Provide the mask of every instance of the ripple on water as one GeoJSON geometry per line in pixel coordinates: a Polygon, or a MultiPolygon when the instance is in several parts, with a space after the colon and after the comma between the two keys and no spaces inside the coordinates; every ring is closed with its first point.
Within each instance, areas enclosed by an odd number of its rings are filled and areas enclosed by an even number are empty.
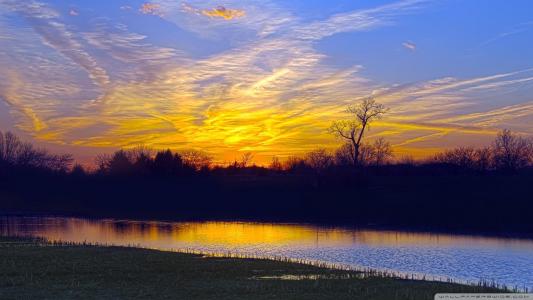
{"type": "MultiPolygon", "coordinates": [[[[492,281],[512,287],[533,289],[533,241],[513,239],[392,231],[356,230],[299,225],[228,222],[146,222],[103,220],[89,220],[74,218],[9,217],[0,217],[0,235],[27,235],[45,238],[54,241],[83,242],[124,246],[133,246],[163,250],[187,250],[192,252],[270,258],[286,258],[299,261],[318,262],[330,265],[391,271],[403,274],[418,274],[420,278],[449,279],[466,282],[492,281]]],[[[292,280],[285,277],[278,280],[292,280]]]]}

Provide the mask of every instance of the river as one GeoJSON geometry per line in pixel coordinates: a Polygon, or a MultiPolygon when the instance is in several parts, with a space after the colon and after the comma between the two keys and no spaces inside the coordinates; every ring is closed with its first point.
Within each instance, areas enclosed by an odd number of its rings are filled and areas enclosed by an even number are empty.
{"type": "Polygon", "coordinates": [[[360,269],[367,268],[430,279],[443,280],[451,279],[455,281],[473,283],[482,280],[490,281],[521,289],[533,289],[533,240],[395,231],[364,230],[293,224],[279,224],[240,222],[155,222],[112,220],[93,220],[77,218],[2,216],[0,220],[0,234],[41,237],[51,241],[58,241],[140,247],[170,251],[181,251],[249,257],[281,258],[329,264],[333,266],[360,269]]]}

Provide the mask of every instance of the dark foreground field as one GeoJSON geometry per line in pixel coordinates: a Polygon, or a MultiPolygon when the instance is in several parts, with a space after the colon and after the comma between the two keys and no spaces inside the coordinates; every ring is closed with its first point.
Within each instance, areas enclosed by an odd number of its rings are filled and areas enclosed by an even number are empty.
{"type": "Polygon", "coordinates": [[[301,264],[251,259],[209,258],[198,255],[185,254],[128,248],[85,246],[53,246],[39,241],[15,238],[0,238],[0,299],[7,299],[218,299],[355,299],[432,299],[436,292],[498,292],[494,288],[466,286],[455,284],[372,277],[363,278],[360,273],[320,268],[301,264]],[[281,280],[279,276],[296,275],[288,278],[299,277],[303,280],[281,280]]]}

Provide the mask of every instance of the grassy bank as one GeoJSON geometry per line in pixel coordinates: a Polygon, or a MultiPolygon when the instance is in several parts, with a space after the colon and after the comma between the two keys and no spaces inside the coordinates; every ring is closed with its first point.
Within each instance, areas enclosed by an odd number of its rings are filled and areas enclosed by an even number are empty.
{"type": "Polygon", "coordinates": [[[35,240],[15,238],[0,238],[0,299],[7,299],[211,299],[336,299],[432,299],[436,292],[497,292],[491,287],[474,287],[455,284],[406,280],[376,277],[363,277],[360,273],[320,268],[301,264],[251,259],[211,258],[195,255],[129,248],[84,246],[55,246],[35,240]]]}

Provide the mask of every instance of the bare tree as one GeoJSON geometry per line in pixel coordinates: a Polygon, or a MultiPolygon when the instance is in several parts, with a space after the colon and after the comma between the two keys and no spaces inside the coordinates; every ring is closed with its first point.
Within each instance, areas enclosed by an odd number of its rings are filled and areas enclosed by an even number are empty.
{"type": "Polygon", "coordinates": [[[352,143],[348,142],[346,142],[340,147],[335,151],[335,161],[336,165],[341,166],[345,166],[352,165],[353,163],[353,147],[352,143]]]}
{"type": "Polygon", "coordinates": [[[451,165],[467,169],[470,169],[480,171],[488,171],[494,165],[493,162],[494,158],[493,151],[488,147],[476,149],[471,147],[459,147],[457,148],[444,151],[446,152],[439,153],[435,155],[434,161],[438,163],[442,163],[451,165]]]}
{"type": "Polygon", "coordinates": [[[480,171],[487,171],[492,167],[493,163],[493,154],[490,148],[491,147],[483,147],[485,148],[476,149],[476,154],[475,152],[476,160],[476,169],[480,171]]]}
{"type": "Polygon", "coordinates": [[[60,155],[48,155],[46,166],[49,169],[57,171],[64,172],[68,171],[74,160],[71,154],[62,154],[60,155]]]}
{"type": "Polygon", "coordinates": [[[362,143],[359,148],[359,152],[358,163],[359,166],[367,166],[371,164],[375,161],[375,150],[372,144],[368,144],[362,143]]]}
{"type": "Polygon", "coordinates": [[[387,141],[382,137],[376,139],[373,144],[372,147],[374,152],[373,161],[376,166],[380,166],[387,163],[392,156],[392,148],[389,142],[387,141]]]}
{"type": "Polygon", "coordinates": [[[8,131],[3,135],[2,148],[2,152],[1,156],[4,161],[9,164],[15,164],[17,159],[17,154],[22,145],[22,143],[17,136],[12,133],[8,131]]]}
{"type": "Polygon", "coordinates": [[[67,154],[63,155],[55,155],[49,154],[47,150],[35,148],[31,143],[22,142],[17,136],[10,132],[3,134],[0,131],[0,162],[13,166],[40,168],[48,169],[54,171],[66,171],[70,166],[72,162],[72,156],[67,154]]]}
{"type": "Polygon", "coordinates": [[[334,159],[332,155],[325,149],[321,148],[308,153],[306,157],[306,163],[312,168],[319,173],[320,173],[324,170],[332,166],[334,162],[334,159]]]}
{"type": "Polygon", "coordinates": [[[269,167],[269,169],[273,170],[274,171],[278,172],[282,171],[283,168],[281,163],[278,157],[274,156],[272,159],[271,163],[269,167]]]}
{"type": "Polygon", "coordinates": [[[532,142],[522,137],[515,135],[510,130],[506,129],[499,133],[493,145],[494,159],[495,167],[504,170],[516,170],[525,167],[532,162],[533,150],[532,142]]]}
{"type": "MultiPolygon", "coordinates": [[[[359,166],[365,166],[369,165],[380,166],[387,163],[392,156],[392,148],[389,142],[387,142],[384,138],[380,137],[371,144],[367,144],[363,143],[359,146],[359,151],[358,162],[359,166]]],[[[336,161],[338,165],[347,165],[353,163],[354,148],[351,143],[346,143],[336,151],[336,161]]]]}
{"type": "Polygon", "coordinates": [[[184,164],[197,171],[208,169],[211,167],[212,163],[212,158],[208,155],[202,152],[194,150],[188,150],[190,151],[185,151],[180,153],[182,159],[184,164]]]}
{"type": "Polygon", "coordinates": [[[143,144],[140,144],[128,150],[129,154],[130,152],[131,159],[135,162],[143,161],[151,159],[155,156],[155,150],[143,144]]]}
{"type": "Polygon", "coordinates": [[[99,154],[95,157],[94,161],[97,168],[97,172],[101,173],[105,173],[108,171],[109,163],[110,159],[111,161],[111,156],[108,154],[99,154]]]}
{"type": "Polygon", "coordinates": [[[468,169],[474,169],[476,165],[477,159],[477,153],[475,148],[469,147],[460,147],[448,150],[441,153],[436,154],[434,159],[436,162],[455,166],[468,169]]]}
{"type": "Polygon", "coordinates": [[[350,119],[341,121],[337,121],[333,123],[329,130],[333,134],[342,139],[352,144],[353,149],[352,160],[355,166],[359,165],[360,153],[362,143],[365,131],[369,129],[370,124],[375,120],[381,118],[388,110],[381,104],[377,103],[373,97],[364,98],[359,104],[353,106],[349,106],[346,111],[350,115],[350,119]]]}
{"type": "Polygon", "coordinates": [[[397,161],[397,164],[408,166],[413,166],[417,165],[417,161],[409,154],[404,154],[406,155],[402,155],[397,161]]]}
{"type": "Polygon", "coordinates": [[[238,165],[239,165],[240,168],[246,168],[252,161],[254,156],[253,153],[249,152],[245,152],[241,157],[241,159],[238,165]]]}
{"type": "Polygon", "coordinates": [[[296,172],[301,170],[305,170],[307,167],[305,161],[305,160],[300,157],[294,156],[289,156],[285,162],[284,165],[284,169],[290,172],[296,172]]]}

